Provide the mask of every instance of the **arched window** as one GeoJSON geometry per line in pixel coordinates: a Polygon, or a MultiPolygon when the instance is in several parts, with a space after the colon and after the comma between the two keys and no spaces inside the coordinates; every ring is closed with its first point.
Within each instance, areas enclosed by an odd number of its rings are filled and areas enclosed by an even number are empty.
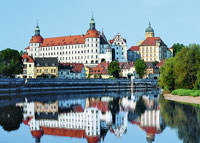
{"type": "Polygon", "coordinates": [[[86,65],[88,62],[89,61],[86,61],[86,65]]]}
{"type": "Polygon", "coordinates": [[[94,61],[92,59],[91,64],[94,64],[94,61]]]}
{"type": "Polygon", "coordinates": [[[98,60],[96,60],[95,63],[98,64],[98,60]]]}

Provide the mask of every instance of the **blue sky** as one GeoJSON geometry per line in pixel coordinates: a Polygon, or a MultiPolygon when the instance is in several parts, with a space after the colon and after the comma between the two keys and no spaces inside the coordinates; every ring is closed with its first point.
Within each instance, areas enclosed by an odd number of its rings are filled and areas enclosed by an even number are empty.
{"type": "Polygon", "coordinates": [[[175,43],[182,43],[186,45],[193,43],[200,43],[200,0],[121,0],[0,0],[0,14],[1,20],[0,22],[1,32],[0,36],[1,42],[0,50],[7,48],[11,48],[19,50],[22,50],[28,46],[31,36],[34,35],[34,30],[38,19],[41,31],[41,35],[44,37],[56,37],[61,36],[85,34],[89,27],[89,22],[91,18],[91,11],[93,11],[97,30],[101,30],[103,28],[107,39],[112,39],[119,32],[127,41],[128,48],[133,45],[136,45],[137,42],[144,39],[144,32],[148,25],[149,21],[150,21],[155,32],[155,36],[161,37],[164,42],[170,47],[175,43]]]}

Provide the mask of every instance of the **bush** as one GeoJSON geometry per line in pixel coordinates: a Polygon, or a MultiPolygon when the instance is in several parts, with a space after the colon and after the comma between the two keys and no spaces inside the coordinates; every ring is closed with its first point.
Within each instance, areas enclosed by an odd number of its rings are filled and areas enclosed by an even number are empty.
{"type": "Polygon", "coordinates": [[[195,96],[193,97],[197,96],[200,96],[200,90],[196,90],[184,89],[178,89],[171,92],[172,96],[173,95],[188,96],[195,96]]]}

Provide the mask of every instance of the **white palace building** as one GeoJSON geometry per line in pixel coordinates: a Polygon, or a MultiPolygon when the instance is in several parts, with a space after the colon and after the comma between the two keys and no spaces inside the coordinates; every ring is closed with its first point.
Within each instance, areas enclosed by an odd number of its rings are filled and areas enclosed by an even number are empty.
{"type": "MultiPolygon", "coordinates": [[[[38,24],[36,27],[35,31],[35,35],[31,38],[29,46],[25,49],[29,56],[33,57],[33,59],[37,58],[38,57],[57,57],[60,63],[82,63],[90,66],[94,65],[94,66],[104,61],[109,62],[113,60],[117,60],[121,62],[127,61],[127,47],[125,42],[120,42],[108,43],[108,42],[103,32],[96,31],[94,18],[92,16],[90,23],[90,27],[86,34],[84,35],[77,35],[60,37],[50,38],[43,38],[40,34],[40,30],[38,24]],[[116,48],[119,47],[120,45],[120,48],[116,48]],[[118,50],[120,51],[115,51],[118,50]]],[[[123,38],[118,36],[115,41],[120,41],[119,37],[120,38],[123,38]]]]}

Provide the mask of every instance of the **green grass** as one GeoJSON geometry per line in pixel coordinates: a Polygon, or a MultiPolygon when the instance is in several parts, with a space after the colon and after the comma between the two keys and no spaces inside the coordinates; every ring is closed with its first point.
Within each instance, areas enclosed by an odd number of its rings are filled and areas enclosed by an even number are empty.
{"type": "Polygon", "coordinates": [[[172,95],[186,96],[194,96],[195,97],[200,96],[200,90],[196,90],[186,89],[177,89],[171,92],[172,95]]]}

